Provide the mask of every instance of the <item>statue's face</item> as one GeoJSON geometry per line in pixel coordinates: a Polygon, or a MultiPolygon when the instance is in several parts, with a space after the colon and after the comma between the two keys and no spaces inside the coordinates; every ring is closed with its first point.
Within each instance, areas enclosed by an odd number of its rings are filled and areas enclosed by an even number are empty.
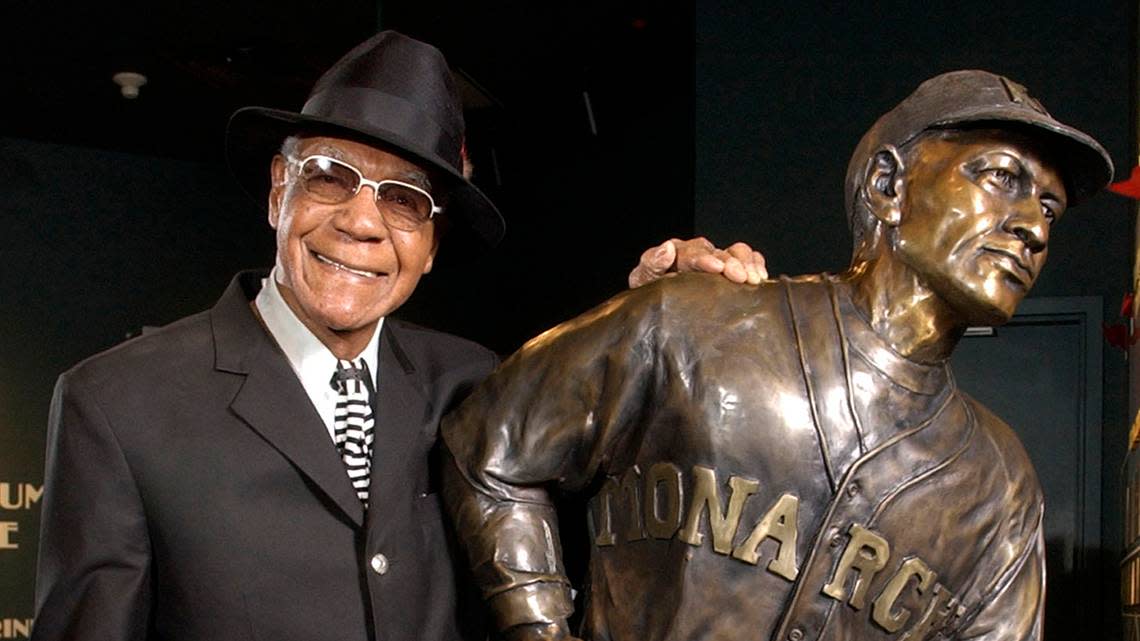
{"type": "Polygon", "coordinates": [[[1026,137],[1002,130],[965,131],[945,138],[929,138],[918,141],[906,160],[900,217],[894,244],[896,257],[908,266],[968,324],[998,324],[1008,320],[1036,280],[1046,259],[1051,225],[1063,214],[1067,194],[1059,174],[1046,160],[1040,147],[1026,137]]]}

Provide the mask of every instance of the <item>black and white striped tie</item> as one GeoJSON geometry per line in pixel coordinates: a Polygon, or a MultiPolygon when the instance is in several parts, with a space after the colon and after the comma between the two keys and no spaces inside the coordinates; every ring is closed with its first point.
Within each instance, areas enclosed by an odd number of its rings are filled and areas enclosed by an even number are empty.
{"type": "Polygon", "coordinates": [[[374,418],[372,408],[372,379],[366,362],[362,358],[355,361],[338,360],[336,371],[329,383],[338,394],[334,417],[334,442],[345,464],[348,476],[357,494],[364,506],[368,506],[372,446],[374,435],[374,418]]]}

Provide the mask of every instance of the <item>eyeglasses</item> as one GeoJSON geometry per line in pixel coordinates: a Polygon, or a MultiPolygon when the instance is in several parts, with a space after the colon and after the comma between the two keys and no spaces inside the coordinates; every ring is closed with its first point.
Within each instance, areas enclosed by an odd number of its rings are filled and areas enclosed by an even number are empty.
{"type": "Polygon", "coordinates": [[[315,200],[327,204],[339,204],[347,202],[356,196],[363,186],[370,186],[374,190],[376,204],[386,224],[403,231],[413,231],[443,211],[442,207],[436,205],[430,194],[417,186],[396,180],[373,181],[365,178],[357,168],[337,159],[322,155],[311,155],[299,160],[288,158],[289,165],[299,167],[298,179],[305,192],[315,200]]]}

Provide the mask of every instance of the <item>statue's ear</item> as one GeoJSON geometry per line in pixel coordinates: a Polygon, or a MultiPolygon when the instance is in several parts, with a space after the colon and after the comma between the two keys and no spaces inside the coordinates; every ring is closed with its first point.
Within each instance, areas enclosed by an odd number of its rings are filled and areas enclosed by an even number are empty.
{"type": "Polygon", "coordinates": [[[884,145],[870,159],[863,187],[868,209],[878,220],[891,227],[897,226],[901,218],[901,206],[905,187],[903,177],[905,169],[901,156],[893,145],[884,145]]]}

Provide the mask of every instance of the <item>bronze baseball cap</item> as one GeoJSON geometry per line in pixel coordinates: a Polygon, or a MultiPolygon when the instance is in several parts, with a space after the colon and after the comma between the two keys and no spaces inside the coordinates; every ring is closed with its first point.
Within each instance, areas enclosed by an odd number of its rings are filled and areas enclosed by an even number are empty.
{"type": "Polygon", "coordinates": [[[1056,157],[1062,178],[1065,182],[1070,206],[1092,195],[1109,183],[1113,173],[1113,164],[1109,155],[1093,137],[1053,118],[1038,100],[1029,95],[1025,87],[1002,76],[982,70],[960,70],[942,74],[926,81],[894,108],[882,116],[863,137],[852,156],[846,175],[846,207],[850,222],[855,198],[862,183],[872,154],[886,144],[902,147],[926,130],[939,129],[994,127],[1000,129],[1013,129],[1042,140],[1058,151],[1056,157]]]}

